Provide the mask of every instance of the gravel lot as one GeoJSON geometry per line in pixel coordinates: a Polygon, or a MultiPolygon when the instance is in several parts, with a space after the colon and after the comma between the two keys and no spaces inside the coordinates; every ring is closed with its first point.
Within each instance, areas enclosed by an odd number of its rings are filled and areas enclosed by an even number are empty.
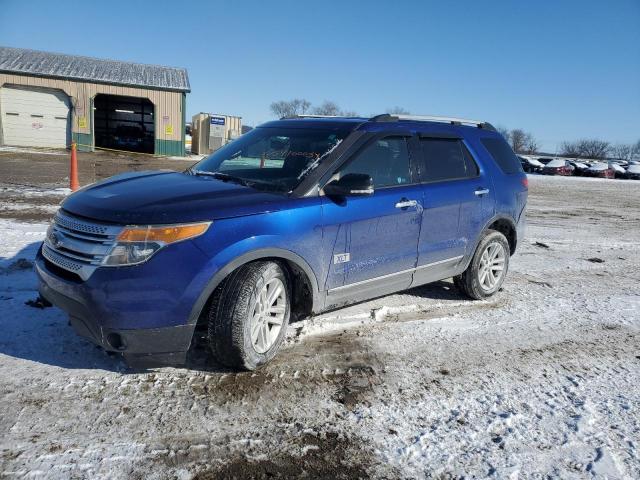
{"type": "Polygon", "coordinates": [[[211,363],[203,350],[195,349],[190,370],[167,368],[144,372],[129,372],[118,358],[109,356],[74,335],[60,310],[31,308],[24,303],[36,297],[29,261],[43,236],[47,219],[65,194],[62,190],[0,185],[0,355],[0,472],[6,478],[277,478],[305,476],[309,478],[519,478],[640,478],[640,182],[531,176],[528,235],[513,260],[503,291],[489,301],[468,302],[446,281],[358,305],[291,325],[286,347],[272,364],[255,373],[231,373],[211,363]]]}

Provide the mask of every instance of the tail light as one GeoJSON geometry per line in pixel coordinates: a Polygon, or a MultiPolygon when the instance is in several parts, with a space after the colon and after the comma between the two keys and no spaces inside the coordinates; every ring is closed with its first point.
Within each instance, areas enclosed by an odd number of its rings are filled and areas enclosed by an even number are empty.
{"type": "Polygon", "coordinates": [[[521,181],[522,186],[526,189],[528,189],[528,182],[529,184],[528,176],[527,178],[526,176],[522,178],[521,181]]]}

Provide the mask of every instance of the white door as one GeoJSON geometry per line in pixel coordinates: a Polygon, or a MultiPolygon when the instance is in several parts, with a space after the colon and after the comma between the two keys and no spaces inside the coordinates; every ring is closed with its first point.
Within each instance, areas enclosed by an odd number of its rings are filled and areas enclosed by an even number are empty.
{"type": "Polygon", "coordinates": [[[65,148],[70,142],[71,133],[69,100],[66,94],[60,90],[31,87],[9,86],[3,86],[0,90],[0,118],[2,129],[2,140],[5,145],[65,148]]]}

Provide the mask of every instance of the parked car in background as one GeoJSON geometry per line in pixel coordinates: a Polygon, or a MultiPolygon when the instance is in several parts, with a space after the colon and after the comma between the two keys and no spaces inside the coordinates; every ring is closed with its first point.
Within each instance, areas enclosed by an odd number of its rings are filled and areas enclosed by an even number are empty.
{"type": "Polygon", "coordinates": [[[252,370],[272,360],[284,340],[290,318],[295,319],[450,277],[461,292],[473,299],[483,299],[498,293],[507,274],[510,257],[522,241],[529,181],[511,147],[489,123],[461,119],[382,114],[372,118],[298,117],[269,122],[234,140],[184,172],[166,171],[129,172],[93,184],[65,198],[50,227],[35,260],[41,296],[69,313],[72,328],[106,350],[119,353],[132,365],[184,364],[196,329],[206,338],[217,361],[233,368],[252,370]]]}
{"type": "Polygon", "coordinates": [[[569,176],[573,174],[574,168],[569,161],[565,160],[558,159],[554,159],[547,163],[542,170],[542,173],[548,175],[556,175],[569,176]]]}
{"type": "Polygon", "coordinates": [[[626,174],[626,170],[618,163],[614,162],[609,162],[609,166],[614,172],[614,177],[617,178],[624,178],[626,174]]]}
{"type": "Polygon", "coordinates": [[[537,160],[544,165],[545,165],[554,160],[553,158],[545,157],[539,157],[537,160]]]}
{"type": "Polygon", "coordinates": [[[632,165],[629,165],[629,166],[626,171],[625,178],[629,179],[640,180],[640,165],[636,164],[632,165]]]}
{"type": "Polygon", "coordinates": [[[146,131],[143,126],[124,125],[120,125],[116,127],[111,143],[112,148],[121,150],[140,151],[153,151],[154,145],[154,140],[153,133],[146,131]]]}
{"type": "Polygon", "coordinates": [[[607,163],[597,162],[592,165],[587,171],[587,175],[592,177],[605,178],[615,178],[615,172],[607,163]]]}
{"type": "Polygon", "coordinates": [[[524,171],[528,173],[540,173],[545,165],[537,160],[521,156],[518,156],[524,171]]]}
{"type": "Polygon", "coordinates": [[[574,168],[573,174],[577,176],[584,176],[586,175],[589,168],[589,165],[585,163],[581,162],[573,161],[569,161],[569,162],[574,168]]]}

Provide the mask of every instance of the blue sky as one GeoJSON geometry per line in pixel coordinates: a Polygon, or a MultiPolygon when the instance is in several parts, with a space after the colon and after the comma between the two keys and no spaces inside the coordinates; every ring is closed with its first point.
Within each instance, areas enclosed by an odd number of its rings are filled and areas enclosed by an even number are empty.
{"type": "Polygon", "coordinates": [[[546,150],[553,151],[561,141],[593,136],[615,143],[640,141],[640,0],[590,1],[379,1],[259,1],[215,2],[123,1],[93,2],[0,0],[0,45],[182,67],[187,67],[193,92],[187,96],[188,116],[203,111],[241,115],[245,124],[254,125],[271,118],[269,106],[272,101],[297,97],[319,103],[326,99],[364,115],[380,113],[397,104],[417,114],[453,115],[481,119],[503,126],[531,131],[546,150]]]}

